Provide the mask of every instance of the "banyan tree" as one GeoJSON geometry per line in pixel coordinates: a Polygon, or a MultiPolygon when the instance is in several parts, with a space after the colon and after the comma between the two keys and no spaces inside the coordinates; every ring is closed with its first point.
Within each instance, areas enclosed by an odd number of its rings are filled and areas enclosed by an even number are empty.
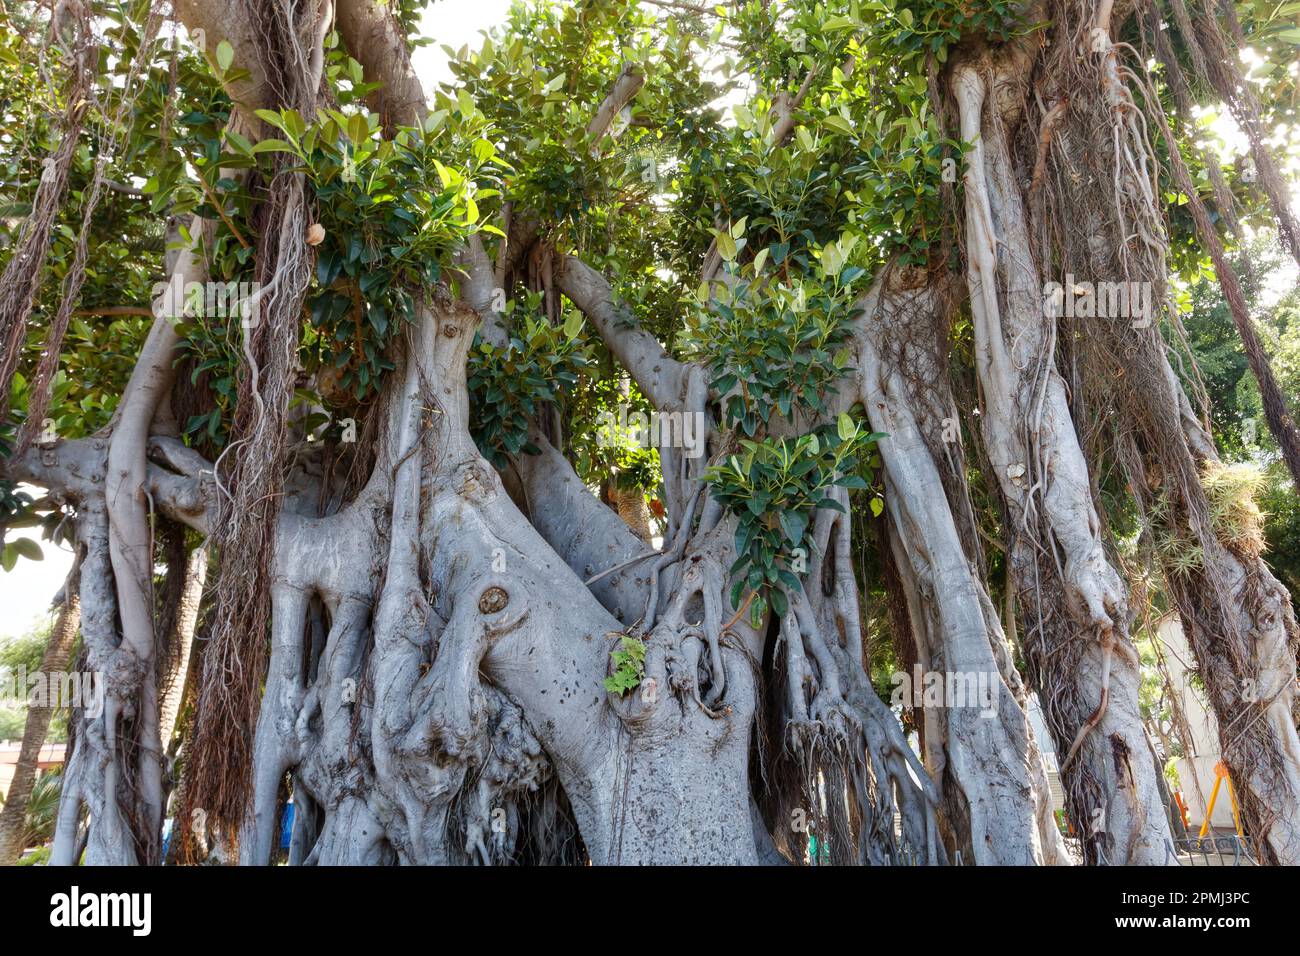
{"type": "Polygon", "coordinates": [[[1182,323],[1185,276],[1213,271],[1258,388],[1274,458],[1300,477],[1297,400],[1280,385],[1232,264],[1245,235],[1270,235],[1300,263],[1300,240],[1279,132],[1296,124],[1296,14],[1222,0],[824,0],[519,2],[471,48],[447,51],[448,81],[421,79],[419,46],[439,42],[439,7],[416,0],[6,0],[0,54],[4,209],[0,232],[0,519],[10,542],[34,525],[73,548],[80,634],[72,667],[103,679],[104,707],[74,709],[51,863],[272,862],[288,798],[293,798],[292,864],[791,863],[1161,864],[1172,861],[1171,802],[1142,713],[1139,641],[1156,609],[1180,622],[1255,852],[1263,863],[1300,864],[1300,744],[1296,729],[1297,615],[1260,544],[1263,516],[1215,442],[1208,398],[1182,323]],[[984,689],[977,701],[891,695],[891,672],[984,689]],[[1206,142],[1205,111],[1232,118],[1246,158],[1227,164],[1206,142]],[[1048,766],[1059,767],[1066,812],[1054,816],[1048,766]]]}

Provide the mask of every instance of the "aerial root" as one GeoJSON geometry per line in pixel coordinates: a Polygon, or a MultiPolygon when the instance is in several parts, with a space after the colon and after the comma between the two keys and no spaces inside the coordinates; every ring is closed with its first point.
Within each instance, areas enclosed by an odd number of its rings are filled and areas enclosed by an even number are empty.
{"type": "Polygon", "coordinates": [[[901,862],[905,851],[933,866],[948,863],[936,820],[939,796],[927,771],[910,748],[896,719],[872,688],[863,669],[848,650],[824,639],[806,592],[790,595],[791,607],[781,624],[780,645],[785,654],[786,710],[782,752],[791,762],[806,805],[813,808],[815,830],[828,835],[832,861],[889,865],[901,862]],[[895,833],[895,806],[902,820],[901,833],[895,833]],[[850,861],[845,847],[855,848],[850,861]]]}
{"type": "Polygon", "coordinates": [[[1108,631],[1102,639],[1101,644],[1103,654],[1100,699],[1096,708],[1080,728],[1061,766],[1062,773],[1069,766],[1088,735],[1103,719],[1109,699],[1109,684],[1114,645],[1113,635],[1108,631]]]}
{"type": "MultiPolygon", "coordinates": [[[[694,554],[682,575],[681,584],[662,620],[651,634],[649,641],[664,644],[664,662],[670,690],[679,694],[689,694],[705,713],[714,718],[726,717],[728,710],[724,705],[727,686],[726,665],[722,653],[724,647],[744,651],[742,643],[722,620],[721,596],[724,589],[725,576],[719,562],[711,556],[694,554]],[[702,607],[702,619],[692,622],[688,620],[690,610],[702,607]],[[701,684],[708,685],[701,694],[701,684]]],[[[694,510],[695,498],[687,516],[694,510]]]]}
{"type": "Polygon", "coordinates": [[[680,560],[691,537],[691,527],[704,487],[702,482],[696,489],[689,501],[681,523],[676,530],[671,546],[658,557],[652,567],[650,574],[650,588],[641,627],[647,633],[653,629],[657,618],[659,600],[661,575],[665,570],[680,560]]]}

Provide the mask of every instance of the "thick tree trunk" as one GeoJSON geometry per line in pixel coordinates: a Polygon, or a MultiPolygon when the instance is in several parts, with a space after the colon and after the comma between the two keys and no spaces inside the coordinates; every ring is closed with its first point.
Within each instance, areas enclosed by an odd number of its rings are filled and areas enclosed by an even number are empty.
{"type": "Polygon", "coordinates": [[[1053,822],[1045,774],[1024,709],[1024,693],[1011,661],[1010,650],[973,554],[975,533],[966,491],[957,423],[942,355],[946,344],[948,295],[942,281],[908,289],[908,276],[890,267],[865,300],[858,335],[861,396],[874,429],[889,435],[879,445],[886,478],[886,499],[896,565],[903,580],[920,670],[940,675],[950,687],[987,686],[988,699],[946,700],[924,713],[926,764],[944,794],[945,822],[952,848],[978,863],[1019,864],[1067,861],[1060,835],[1053,822]],[[945,505],[954,492],[959,500],[945,505]]]}
{"type": "MultiPolygon", "coordinates": [[[[1167,300],[1168,246],[1154,157],[1128,85],[1142,86],[1141,74],[1120,61],[1124,46],[1110,43],[1109,4],[1099,4],[1085,65],[1059,50],[1053,71],[1062,88],[1046,90],[1049,98],[1065,97],[1081,84],[1095,87],[1096,95],[1085,98],[1068,95],[1071,105],[1059,132],[1052,165],[1054,180],[1046,189],[1057,221],[1073,218],[1083,228],[1059,231],[1062,272],[1149,285],[1152,315],[1114,314],[1098,307],[1075,343],[1085,387],[1077,402],[1087,415],[1101,423],[1153,531],[1196,560],[1192,568],[1165,570],[1168,591],[1178,609],[1220,729],[1221,752],[1237,790],[1247,828],[1259,841],[1262,859],[1293,864],[1300,849],[1300,757],[1294,717],[1296,651],[1300,636],[1289,595],[1270,573],[1248,534],[1235,540],[1216,529],[1204,482],[1221,467],[1213,442],[1174,372],[1160,329],[1160,305],[1167,300]],[[1109,141],[1111,147],[1078,153],[1068,143],[1109,141]],[[1115,183],[1114,196],[1098,197],[1095,182],[1115,183]]],[[[1220,243],[1162,113],[1155,113],[1156,124],[1166,138],[1174,181],[1188,194],[1193,220],[1218,268],[1237,323],[1250,325],[1220,243]]],[[[1244,328],[1247,352],[1264,388],[1273,376],[1244,328]]],[[[1292,428],[1275,388],[1271,405],[1280,427],[1292,428]]],[[[1177,314],[1170,308],[1168,324],[1177,329],[1177,314]]]]}
{"type": "Polygon", "coordinates": [[[180,597],[174,612],[172,631],[168,638],[169,646],[176,647],[176,655],[168,673],[159,675],[162,690],[159,721],[160,738],[164,751],[168,748],[174,735],[184,697],[193,649],[193,644],[207,573],[209,555],[207,545],[202,544],[191,551],[183,569],[184,580],[180,597]]]}
{"type": "Polygon", "coordinates": [[[310,860],[322,862],[397,860],[414,863],[447,862],[466,852],[448,825],[452,809],[464,815],[465,833],[493,833],[494,809],[516,818],[525,794],[554,774],[561,786],[594,863],[676,861],[751,862],[756,854],[745,783],[753,689],[745,654],[724,653],[730,707],[724,715],[710,714],[683,694],[677,621],[670,613],[647,641],[646,692],[610,702],[601,686],[621,628],[522,516],[468,438],[463,363],[475,317],[452,308],[425,317],[410,347],[408,369],[390,406],[391,440],[371,483],[352,506],[326,520],[283,516],[277,542],[277,586],[271,666],[256,740],[254,808],[240,842],[243,862],[265,863],[275,831],[274,809],[281,778],[289,768],[325,818],[310,860]],[[322,601],[333,623],[316,660],[304,660],[302,629],[312,597],[322,601]],[[356,554],[368,554],[378,598],[356,573],[356,554]],[[350,747],[354,720],[367,729],[360,752],[350,747]],[[441,412],[435,421],[419,417],[419,407],[434,402],[441,412]],[[470,802],[461,791],[470,785],[487,789],[470,802]]]}
{"type": "MultiPolygon", "coordinates": [[[[77,541],[85,556],[81,569],[82,636],[88,665],[104,683],[103,713],[73,712],[73,745],[66,767],[51,864],[75,864],[82,807],[89,811],[85,858],[90,862],[130,865],[156,861],[161,839],[163,791],[152,594],[152,542],[148,509],[166,500],[170,508],[176,493],[193,494],[193,490],[163,474],[156,474],[164,486],[154,486],[146,456],[150,427],[159,402],[170,384],[176,334],[171,319],[178,315],[182,304],[165,295],[156,305],[158,314],[106,438],[102,435],[30,451],[10,465],[16,476],[40,482],[77,506],[77,541]]],[[[202,269],[188,249],[176,255],[172,270],[182,284],[198,279],[202,269]]],[[[196,503],[190,499],[175,515],[192,521],[196,503]]]]}
{"type": "MultiPolygon", "coordinates": [[[[491,294],[537,246],[538,230],[523,210],[494,262],[476,237],[461,252],[463,302],[437,291],[408,329],[376,409],[376,460],[365,487],[349,499],[303,474],[288,475],[270,543],[270,656],[248,764],[252,791],[237,832],[240,862],[264,866],[274,857],[282,795],[290,788],[298,809],[290,861],[307,864],[563,862],[584,854],[596,864],[802,862],[810,847],[804,818],[833,862],[896,863],[905,850],[932,862],[1066,862],[1006,630],[990,597],[966,477],[946,371],[945,281],[888,270],[867,297],[854,335],[858,364],[852,390],[883,439],[888,533],[916,658],[924,670],[984,682],[992,697],[923,708],[923,766],[868,680],[847,493],[815,515],[811,561],[783,616],[752,622],[728,600],[736,526],[702,480],[707,461],[724,450],[702,367],[677,361],[619,305],[607,280],[572,255],[559,258],[550,295],[570,298],[657,410],[708,415],[708,457],[661,449],[668,520],[662,552],[651,551],[643,498],[627,523],[590,492],[542,435],[502,480],[470,440],[464,361],[478,322],[494,342],[506,329],[491,294]],[[644,642],[644,673],[625,696],[603,688],[623,640],[644,642]]],[[[960,51],[947,70],[968,152],[964,226],[984,443],[1008,524],[1009,605],[1024,614],[1023,649],[1064,765],[1071,812],[1091,862],[1165,862],[1168,827],[1137,706],[1138,672],[1124,584],[1109,556],[1071,397],[1058,367],[1057,322],[1042,309],[1046,253],[1030,240],[1049,226],[1012,146],[1029,138],[1019,104],[1043,52],[1028,38],[992,54],[960,51]]],[[[84,807],[87,862],[155,862],[162,812],[161,753],[175,723],[180,682],[158,673],[153,619],[151,510],[205,531],[214,524],[210,464],[150,431],[172,373],[176,331],[158,320],[108,434],[31,453],[17,471],[60,487],[79,515],[87,664],[106,675],[104,716],[77,715],[52,861],[76,862],[84,807]]],[[[1210,541],[1203,590],[1174,587],[1221,721],[1225,758],[1244,787],[1246,816],[1275,859],[1294,862],[1300,841],[1290,812],[1300,785],[1292,707],[1296,629],[1288,604],[1255,555],[1210,541]],[[1233,639],[1225,652],[1213,637],[1221,624],[1233,639]],[[1230,688],[1249,679],[1263,697],[1230,688]]],[[[417,120],[425,108],[392,10],[369,0],[340,0],[338,29],[369,76],[386,82],[371,98],[387,130],[417,120]]],[[[250,74],[230,91],[244,117],[271,94],[255,31],[226,5],[177,2],[185,22],[231,39],[250,74]]],[[[586,130],[596,149],[645,79],[624,68],[586,130]]],[[[1174,423],[1184,458],[1161,460],[1171,473],[1214,458],[1186,415],[1174,423]]],[[[202,588],[202,548],[193,559],[177,627],[191,635],[202,588]]],[[[781,138],[792,129],[798,96],[779,99],[781,138]]],[[[204,272],[188,251],[172,270],[184,283],[204,272]]],[[[1166,361],[1158,378],[1185,406],[1166,361]]],[[[314,4],[323,31],[332,5],[314,4]]]]}
{"type": "Polygon", "coordinates": [[[88,864],[133,864],[139,861],[137,841],[147,845],[161,829],[160,817],[155,830],[152,818],[140,817],[141,825],[131,826],[123,807],[138,815],[149,806],[141,791],[125,788],[125,745],[137,742],[138,710],[146,699],[140,690],[145,678],[143,665],[128,653],[119,652],[112,573],[109,561],[109,520],[104,507],[92,499],[79,506],[78,540],[86,555],[81,568],[82,632],[87,666],[99,674],[104,686],[103,713],[95,717],[74,710],[76,728],[74,744],[65,767],[59,813],[50,865],[71,865],[77,862],[78,832],[83,805],[89,814],[85,859],[88,864]]]}
{"type": "Polygon", "coordinates": [[[965,218],[968,276],[976,346],[976,367],[984,398],[981,420],[985,444],[1012,525],[1009,558],[1027,623],[1022,642],[1062,763],[1071,814],[1085,841],[1089,859],[1112,863],[1164,863],[1169,835],[1138,709],[1138,657],[1128,633],[1127,599],[1122,581],[1108,560],[1086,465],[1075,430],[1062,378],[1055,367],[1055,327],[1043,307],[1043,281],[1031,251],[1030,232],[1004,125],[1017,117],[1002,99],[1014,103],[1030,51],[1014,47],[1003,61],[956,63],[952,73],[953,94],[958,105],[962,140],[972,143],[965,174],[965,218]]]}
{"type": "Polygon", "coordinates": [[[592,495],[565,458],[535,429],[529,439],[541,451],[536,455],[522,455],[512,464],[523,491],[523,510],[532,525],[569,567],[585,581],[592,593],[624,626],[632,626],[644,615],[651,587],[651,574],[658,556],[617,514],[592,495]]]}
{"type": "MultiPolygon", "coordinates": [[[[29,706],[17,764],[0,816],[0,865],[10,865],[17,862],[24,848],[22,841],[25,832],[26,812],[36,776],[38,758],[56,708],[55,701],[47,701],[48,706],[29,706]]],[[[65,673],[80,625],[80,602],[75,569],[65,586],[64,601],[42,658],[41,671],[48,679],[65,673]]]]}

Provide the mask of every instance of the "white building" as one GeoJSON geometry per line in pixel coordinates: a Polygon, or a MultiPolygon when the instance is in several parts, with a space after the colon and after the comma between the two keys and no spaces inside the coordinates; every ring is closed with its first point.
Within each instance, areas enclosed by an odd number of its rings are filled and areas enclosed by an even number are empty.
{"type": "MultiPolygon", "coordinates": [[[[1190,831],[1198,832],[1204,820],[1206,806],[1213,792],[1215,781],[1215,767],[1220,759],[1219,741],[1217,723],[1207,704],[1204,693],[1192,683],[1191,678],[1195,663],[1185,639],[1179,618],[1171,614],[1161,619],[1155,628],[1168,676],[1171,690],[1178,698],[1178,703],[1191,739],[1185,742],[1191,752],[1176,761],[1183,799],[1187,806],[1190,831]]],[[[1212,827],[1230,830],[1235,828],[1232,811],[1232,801],[1225,785],[1220,788],[1211,820],[1212,827]]]]}

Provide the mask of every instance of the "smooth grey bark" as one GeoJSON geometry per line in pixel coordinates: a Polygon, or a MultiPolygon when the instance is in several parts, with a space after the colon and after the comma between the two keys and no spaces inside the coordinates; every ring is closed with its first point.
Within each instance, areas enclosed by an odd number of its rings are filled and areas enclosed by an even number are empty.
{"type": "MultiPolygon", "coordinates": [[[[928,407],[948,390],[938,352],[944,325],[942,288],[930,282],[909,290],[898,270],[888,267],[861,304],[856,339],[859,361],[858,390],[874,429],[888,435],[878,443],[886,480],[886,501],[898,567],[904,578],[918,659],[924,671],[984,681],[992,692],[990,712],[978,700],[950,701],[924,711],[926,767],[941,785],[951,814],[948,830],[964,839],[957,848],[981,864],[1063,863],[1067,857],[1052,815],[1041,758],[1026,716],[1023,687],[1010,661],[1010,650],[978,569],[968,554],[935,457],[945,429],[956,431],[956,410],[950,403],[928,407]]],[[[961,448],[949,442],[946,453],[961,459],[961,448]]]]}
{"type": "Polygon", "coordinates": [[[184,572],[184,583],[174,620],[173,631],[168,641],[177,648],[176,659],[170,673],[159,675],[161,691],[159,725],[161,742],[164,748],[168,747],[174,735],[185,690],[186,676],[189,672],[194,639],[207,572],[209,555],[206,543],[191,550],[184,572]]]}
{"type": "MultiPolygon", "coordinates": [[[[1159,798],[1138,707],[1138,658],[1127,632],[1127,599],[1121,579],[1108,560],[1092,498],[1088,472],[1074,427],[1063,381],[1055,366],[1054,324],[1043,312],[1042,278],[1031,258],[1026,214],[1008,150],[1004,125],[1015,113],[1003,114],[1006,89],[1020,82],[1023,53],[998,63],[957,63],[951,78],[964,140],[972,143],[965,170],[965,219],[968,280],[976,346],[976,368],[984,399],[981,420],[985,445],[1015,530],[1010,552],[1022,609],[1053,601],[1041,591],[1052,583],[1040,576],[1039,541],[1028,531],[1031,519],[1042,526],[1056,552],[1064,600],[1054,626],[1068,628],[1079,655],[1067,665],[1051,664],[1039,688],[1068,781],[1085,766],[1089,784],[1080,788],[1072,811],[1087,822],[1090,838],[1103,834],[1113,862],[1163,864],[1169,834],[1159,798]],[[1097,702],[1091,715],[1058,716],[1058,700],[1097,702]]],[[[1047,641],[1041,626],[1024,641],[1047,641]]]]}
{"type": "MultiPolygon", "coordinates": [[[[390,852],[402,862],[446,862],[452,855],[446,825],[448,807],[472,772],[504,759],[513,762],[490,777],[498,784],[478,805],[497,810],[516,800],[512,789],[553,772],[565,790],[590,855],[597,863],[680,861],[689,839],[712,834],[688,852],[698,862],[751,862],[755,851],[747,810],[748,717],[742,710],[748,661],[738,657],[726,670],[738,704],[722,718],[681,697],[679,623],[670,613],[648,641],[647,675],[663,693],[615,704],[601,688],[620,627],[520,513],[468,437],[462,361],[473,331],[473,314],[455,308],[426,316],[411,347],[400,397],[390,408],[391,441],[359,501],[330,519],[283,518],[277,541],[277,583],[271,670],[257,736],[254,810],[240,842],[243,862],[265,863],[275,831],[273,810],[281,776],[291,767],[324,816],[314,861],[375,861],[390,852]],[[309,594],[320,597],[334,618],[314,680],[303,685],[301,629],[309,594]],[[341,766],[354,718],[368,729],[369,759],[341,766]],[[513,708],[527,716],[504,741],[488,717],[513,708]],[[436,401],[436,422],[418,421],[419,407],[436,401]],[[367,630],[373,642],[362,670],[359,644],[367,630]],[[357,555],[367,555],[371,578],[357,574],[357,555]],[[372,608],[366,585],[383,578],[372,608]]],[[[478,819],[473,828],[491,833],[491,819],[478,819]]]]}
{"type": "MultiPolygon", "coordinates": [[[[754,805],[751,754],[762,662],[769,652],[785,683],[784,741],[817,773],[834,765],[817,751],[831,741],[871,786],[835,782],[830,804],[851,793],[871,832],[862,838],[862,861],[889,863],[896,803],[906,840],[932,863],[946,859],[934,817],[943,799],[865,674],[850,519],[827,511],[816,517],[817,554],[788,615],[755,628],[730,618],[726,597],[734,527],[699,484],[703,464],[670,452],[663,456],[670,520],[664,553],[652,553],[579,480],[554,447],[514,464],[520,495],[514,500],[468,438],[464,359],[476,325],[509,257],[526,254],[512,243],[492,257],[473,240],[463,252],[462,302],[431,302],[412,331],[385,395],[377,463],[364,490],[339,511],[319,517],[302,499],[288,501],[277,528],[270,665],[255,744],[253,799],[238,842],[242,863],[269,863],[277,831],[274,809],[287,777],[303,810],[291,854],[300,863],[495,862],[508,858],[537,794],[563,793],[594,863],[747,863],[802,853],[798,840],[754,805]],[[640,620],[647,649],[646,676],[637,692],[616,699],[601,688],[619,637],[640,620]]],[[[1133,673],[1115,660],[1113,629],[1125,597],[1100,545],[1084,466],[1058,376],[1030,381],[1028,359],[1052,350],[1047,324],[1024,308],[1032,277],[1004,253],[1025,230],[997,123],[987,123],[981,77],[958,69],[955,89],[965,128],[977,144],[967,182],[971,296],[998,483],[1020,518],[1038,505],[1020,478],[1042,466],[1041,508],[1063,553],[1075,627],[1088,644],[1085,669],[1070,676],[1082,696],[1111,701],[1079,753],[1091,766],[1106,760],[1093,741],[1132,731],[1133,673]],[[1047,411],[1025,438],[1023,414],[1034,406],[1047,411]]],[[[1059,856],[1059,836],[1044,821],[1041,771],[995,611],[960,540],[961,505],[930,509],[950,494],[924,435],[924,412],[900,379],[897,364],[860,335],[860,390],[891,437],[883,447],[895,534],[926,659],[953,668],[997,673],[1004,682],[994,720],[927,720],[927,746],[963,799],[977,859],[1030,863],[1059,856]]],[[[91,578],[90,652],[128,672],[140,659],[116,652],[113,616],[121,602],[129,651],[146,631],[136,609],[143,490],[160,510],[202,530],[210,525],[210,466],[176,443],[148,436],[147,410],[171,356],[162,330],[154,338],[113,448],[66,442],[23,467],[79,494],[83,537],[102,551],[91,578]],[[120,515],[116,546],[103,492],[76,484],[98,485],[111,465],[109,505],[120,515]]],[[[561,261],[556,284],[583,312],[658,410],[706,412],[709,398],[701,369],[675,360],[619,306],[605,279],[572,256],[561,261]]],[[[129,843],[117,810],[112,719],[76,748],[55,856],[73,860],[81,803],[90,807],[89,860],[126,859],[129,843]]],[[[388,9],[365,0],[340,3],[340,27],[369,74],[405,76],[386,101],[386,124],[422,110],[388,9]]],[[[1152,835],[1137,803],[1119,808],[1106,825],[1133,859],[1145,859],[1152,835]]],[[[597,141],[640,85],[625,69],[589,131],[597,141]]],[[[136,701],[148,722],[158,705],[145,688],[136,701]]],[[[125,672],[115,707],[133,707],[125,672]]],[[[500,317],[486,314],[488,337],[501,334],[500,317]]]]}
{"type": "Polygon", "coordinates": [[[522,509],[536,530],[575,573],[581,577],[599,602],[627,627],[636,623],[645,612],[655,554],[650,545],[636,536],[616,512],[599,502],[563,457],[536,428],[530,434],[530,441],[540,450],[538,455],[519,455],[512,464],[525,494],[522,509]]]}

